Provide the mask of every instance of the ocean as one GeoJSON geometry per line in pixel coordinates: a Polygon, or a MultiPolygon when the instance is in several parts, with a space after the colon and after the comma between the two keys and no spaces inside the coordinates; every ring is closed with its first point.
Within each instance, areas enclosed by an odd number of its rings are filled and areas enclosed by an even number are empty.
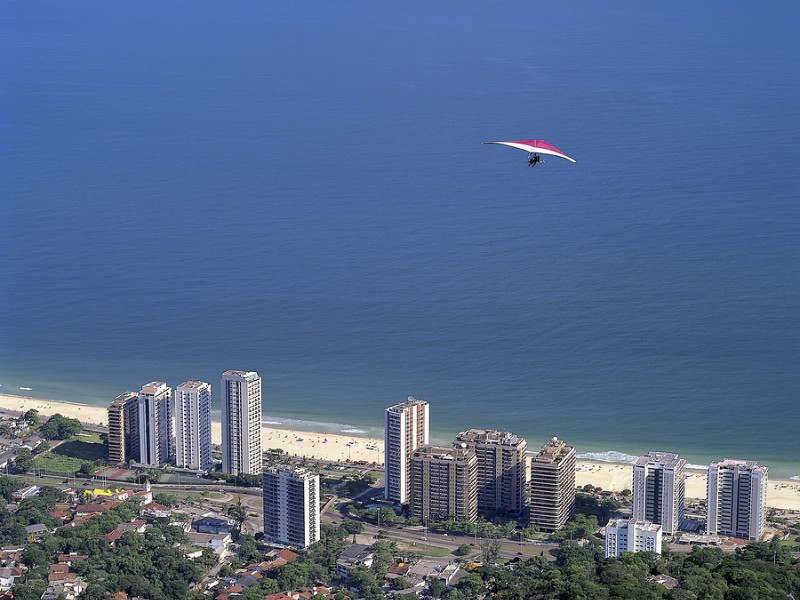
{"type": "Polygon", "coordinates": [[[797,2],[661,3],[402,2],[300,0],[292,3],[186,1],[121,3],[8,0],[0,31],[0,391],[100,405],[149,381],[219,380],[224,369],[257,370],[263,378],[265,419],[288,426],[380,434],[384,408],[413,395],[430,401],[433,436],[443,442],[469,426],[512,430],[535,447],[556,434],[587,456],[621,460],[652,450],[677,451],[696,465],[727,457],[758,460],[779,477],[800,476],[800,145],[800,50],[796,42],[797,2]],[[481,141],[543,138],[577,159],[576,165],[554,157],[531,169],[523,152],[481,141]]]}

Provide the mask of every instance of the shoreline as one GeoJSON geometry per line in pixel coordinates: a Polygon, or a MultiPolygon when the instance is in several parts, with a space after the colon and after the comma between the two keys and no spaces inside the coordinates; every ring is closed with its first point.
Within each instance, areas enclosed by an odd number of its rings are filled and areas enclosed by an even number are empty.
{"type": "MultiPolygon", "coordinates": [[[[293,428],[285,428],[275,424],[262,424],[262,445],[264,450],[278,448],[291,455],[301,456],[314,460],[333,462],[346,461],[361,461],[378,464],[383,464],[383,438],[344,433],[323,433],[293,428]]],[[[0,411],[11,412],[24,412],[32,408],[47,416],[58,413],[66,417],[75,418],[86,424],[101,426],[107,426],[107,407],[94,406],[72,402],[51,400],[0,393],[0,411]]],[[[628,463],[617,463],[578,458],[576,472],[576,482],[577,486],[592,485],[604,490],[618,492],[632,487],[632,465],[628,463]]],[[[770,479],[766,504],[771,508],[800,511],[800,481],[785,479],[770,479]]],[[[704,499],[706,494],[706,474],[704,469],[687,468],[686,497],[704,499]]],[[[212,443],[221,444],[221,422],[212,420],[212,443]]]]}

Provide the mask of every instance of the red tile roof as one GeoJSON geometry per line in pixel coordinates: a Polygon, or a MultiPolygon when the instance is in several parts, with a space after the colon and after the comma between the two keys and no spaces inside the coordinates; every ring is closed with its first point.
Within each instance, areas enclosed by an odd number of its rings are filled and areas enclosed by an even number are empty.
{"type": "Polygon", "coordinates": [[[292,562],[298,559],[300,555],[290,550],[286,549],[281,549],[277,554],[277,556],[287,561],[287,562],[292,562]]]}

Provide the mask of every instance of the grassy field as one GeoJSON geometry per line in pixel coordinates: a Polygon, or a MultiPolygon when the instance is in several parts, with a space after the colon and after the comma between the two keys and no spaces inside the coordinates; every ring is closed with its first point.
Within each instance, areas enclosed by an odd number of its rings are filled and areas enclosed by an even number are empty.
{"type": "Polygon", "coordinates": [[[52,473],[57,473],[67,475],[72,475],[80,469],[82,463],[87,462],[104,461],[106,457],[106,448],[98,434],[94,432],[82,432],[81,434],[74,436],[67,441],[62,443],[52,450],[38,455],[34,459],[34,465],[36,469],[40,469],[52,473]]]}
{"type": "Polygon", "coordinates": [[[77,458],[59,455],[52,452],[49,452],[39,455],[34,458],[34,469],[41,470],[51,473],[55,473],[72,476],[80,467],[82,463],[87,461],[77,458]]]}
{"type": "Polygon", "coordinates": [[[105,447],[102,443],[87,441],[81,438],[72,438],[72,439],[60,445],[51,451],[51,453],[64,457],[80,459],[82,461],[86,461],[93,462],[97,460],[105,460],[106,451],[105,447]]]}
{"type": "Polygon", "coordinates": [[[445,548],[429,544],[422,541],[418,542],[409,542],[396,538],[389,537],[388,540],[396,543],[398,548],[404,550],[425,556],[434,557],[444,557],[452,554],[452,549],[445,548]]]}

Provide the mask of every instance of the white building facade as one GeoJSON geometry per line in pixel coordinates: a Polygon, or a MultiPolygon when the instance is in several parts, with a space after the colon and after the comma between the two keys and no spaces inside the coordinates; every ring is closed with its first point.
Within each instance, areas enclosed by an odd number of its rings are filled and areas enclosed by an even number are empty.
{"type": "Polygon", "coordinates": [[[405,402],[387,408],[385,412],[385,438],[384,442],[385,454],[385,486],[384,495],[385,499],[400,503],[409,502],[410,470],[410,459],[415,450],[429,443],[429,404],[410,395],[405,402]]]}
{"type": "Polygon", "coordinates": [[[685,510],[685,460],[674,453],[652,451],[638,459],[633,468],[632,517],[640,521],[646,521],[661,525],[663,533],[673,535],[678,532],[685,510]]]}
{"type": "Polygon", "coordinates": [[[606,527],[605,558],[617,557],[624,552],[653,552],[657,554],[661,554],[663,534],[661,525],[634,519],[617,519],[609,521],[606,527]]]}
{"type": "Polygon", "coordinates": [[[766,500],[768,485],[768,467],[760,466],[754,461],[727,459],[711,463],[708,470],[706,534],[711,535],[727,535],[744,539],[759,540],[764,532],[766,521],[766,500]]]}
{"type": "Polygon", "coordinates": [[[307,547],[320,540],[319,474],[302,469],[285,466],[267,468],[263,473],[264,538],[270,541],[301,548],[307,547]]]}
{"type": "Polygon", "coordinates": [[[176,434],[176,466],[196,470],[206,470],[212,465],[211,416],[211,406],[212,398],[211,385],[205,382],[197,381],[186,381],[177,386],[175,393],[176,434]]]}
{"type": "Polygon", "coordinates": [[[262,405],[261,379],[256,372],[230,370],[223,373],[221,382],[222,448],[222,472],[229,474],[247,474],[260,475],[262,471],[262,441],[261,437],[262,405]]]}
{"type": "Polygon", "coordinates": [[[173,454],[172,437],[172,389],[163,381],[153,381],[143,386],[139,392],[138,403],[139,445],[139,463],[150,466],[157,466],[170,460],[173,454]]]}

